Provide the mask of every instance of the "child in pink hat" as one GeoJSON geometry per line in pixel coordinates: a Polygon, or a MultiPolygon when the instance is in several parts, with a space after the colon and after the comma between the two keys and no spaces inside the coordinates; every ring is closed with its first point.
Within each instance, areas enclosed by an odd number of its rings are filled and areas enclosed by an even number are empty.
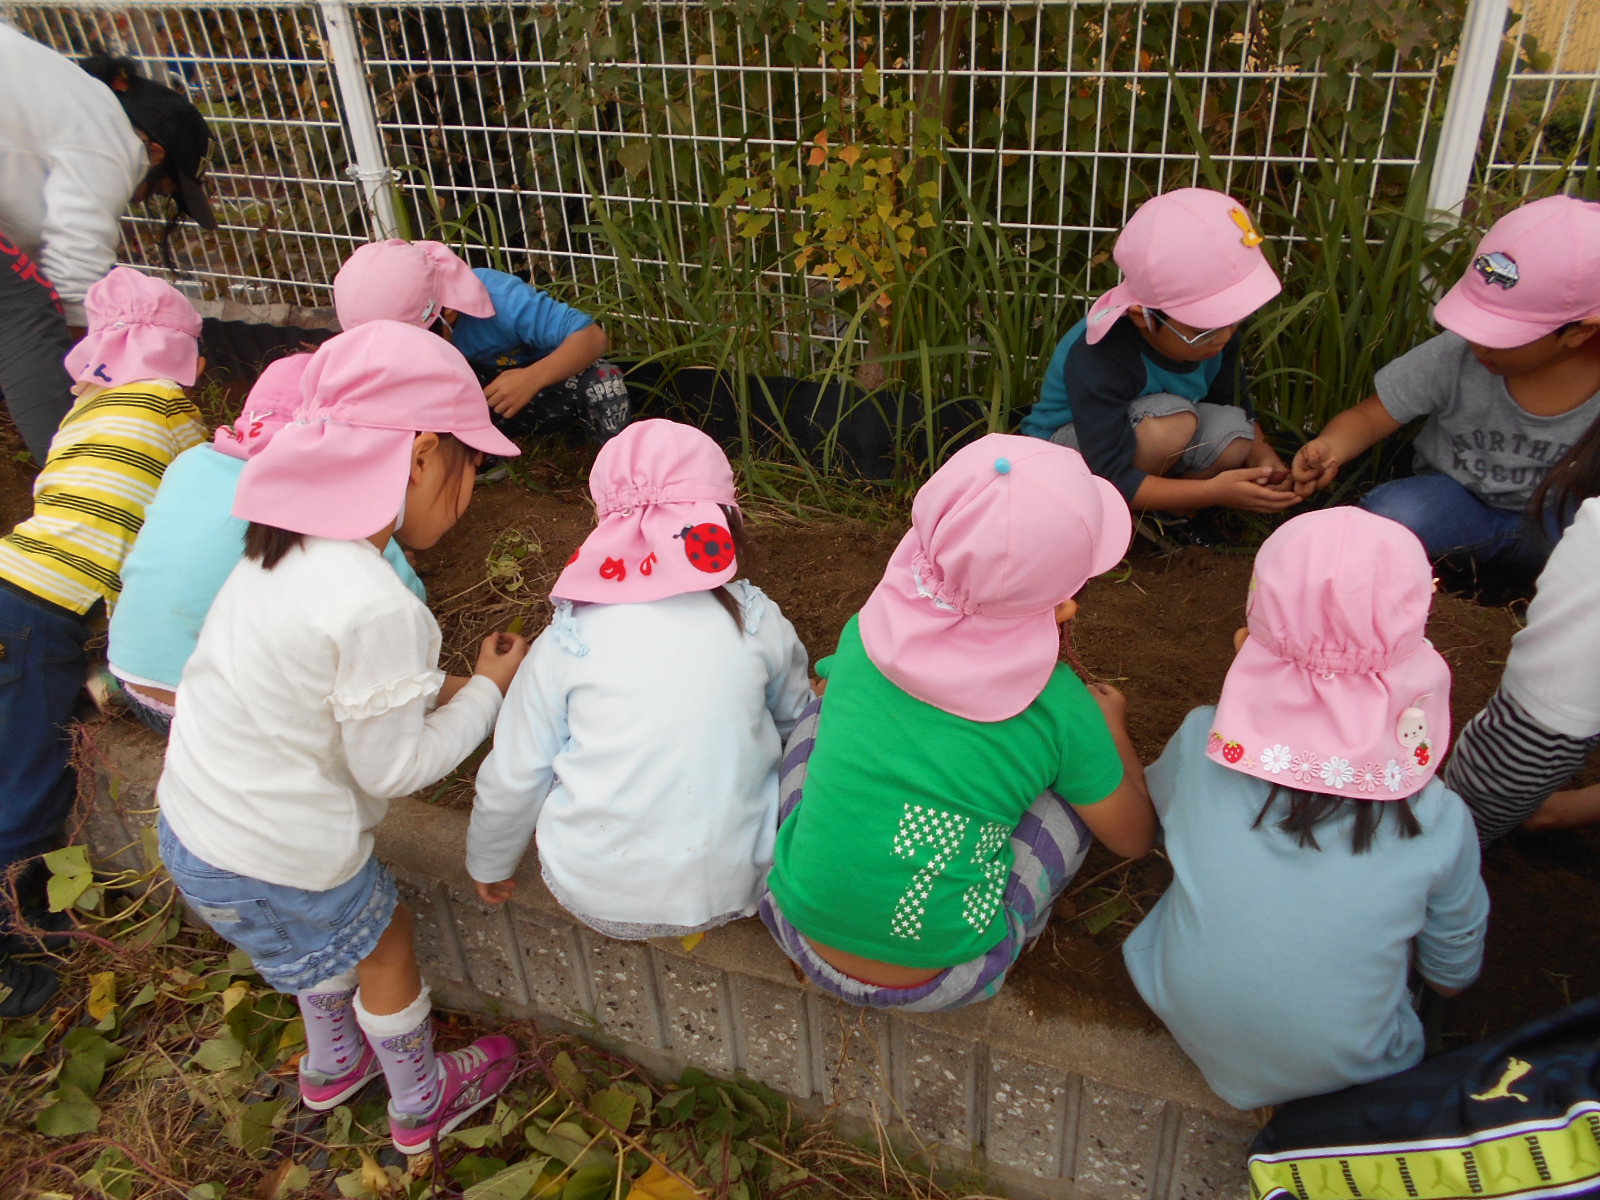
{"type": "Polygon", "coordinates": [[[1529,576],[1536,575],[1572,513],[1552,513],[1541,522],[1529,519],[1529,502],[1545,475],[1600,416],[1600,210],[1600,204],[1559,194],[1524,205],[1497,221],[1480,243],[1469,268],[1433,310],[1444,331],[1378,371],[1373,395],[1335,418],[1294,457],[1295,490],[1304,496],[1330,485],[1342,467],[1413,420],[1423,420],[1415,440],[1416,474],[1378,486],[1360,500],[1363,507],[1404,524],[1420,537],[1430,557],[1529,576]]]}
{"type": "Polygon", "coordinates": [[[1202,188],[1182,188],[1153,197],[1135,212],[1115,243],[1114,258],[1124,275],[1059,342],[1046,369],[1041,396],[1021,425],[1023,433],[1079,449],[1092,470],[1115,484],[1133,510],[1161,510],[1171,515],[1216,506],[1271,513],[1296,504],[1284,466],[1255,419],[1241,347],[1241,322],[1278,294],[1282,286],[1261,248],[1263,240],[1245,206],[1225,194],[1202,188]]]}
{"type": "MultiPolygon", "coordinates": [[[[119,600],[123,564],[161,477],[172,460],[205,436],[199,412],[186,393],[203,369],[197,346],[201,319],[184,297],[163,280],[118,266],[87,291],[88,334],[65,359],[78,399],[62,421],[34,487],[34,513],[0,541],[0,732],[0,872],[57,846],[76,791],[71,769],[71,716],[86,674],[90,624],[119,600]]],[[[0,982],[13,990],[0,1004],[0,1017],[21,1016],[42,1006],[55,991],[55,974],[42,964],[16,962],[11,954],[27,947],[11,931],[10,905],[0,902],[0,982]]],[[[21,878],[23,912],[45,909],[44,872],[36,867],[21,878]]]]}
{"type": "Polygon", "coordinates": [[[1138,858],[1151,848],[1156,823],[1125,724],[1125,700],[1114,688],[1085,685],[1061,659],[1061,627],[1078,609],[1073,597],[1089,579],[1110,569],[1124,556],[1132,534],[1130,512],[1114,486],[1090,472],[1077,452],[1036,439],[991,434],[958,451],[917,493],[910,529],[863,609],[845,626],[835,654],[817,664],[827,688],[791,735],[785,759],[775,863],[760,914],[784,950],[819,988],[852,1004],[919,1011],[950,1009],[994,996],[1025,945],[1042,932],[1053,905],[1097,836],[1114,852],[1138,858]]]}
{"type": "Polygon", "coordinates": [[[621,370],[603,359],[608,347],[607,334],[591,317],[513,275],[488,268],[471,268],[442,242],[389,240],[360,247],[343,265],[334,282],[336,312],[344,329],[374,318],[393,319],[431,329],[451,339],[475,368],[499,427],[514,438],[575,421],[583,423],[593,444],[601,444],[625,425],[631,410],[621,370]]]}
{"type": "Polygon", "coordinates": [[[217,594],[182,674],[166,762],[159,784],[161,856],[178,889],[203,920],[248,955],[268,984],[297,996],[308,1044],[299,1069],[301,1100],[315,1111],[338,1106],[381,1072],[389,1085],[391,1134],[401,1152],[417,1153],[493,1099],[513,1074],[518,1046],[507,1036],[486,1037],[463,1051],[435,1054],[429,994],[417,971],[410,912],[398,902],[395,881],[373,856],[373,832],[391,800],[443,778],[487,736],[527,644],[521,637],[494,633],[483,641],[471,679],[448,678],[439,670],[440,630],[382,553],[391,541],[426,550],[453,526],[470,502],[479,455],[516,451],[494,428],[472,369],[446,342],[416,327],[379,319],[327,341],[305,364],[297,417],[247,460],[238,481],[232,514],[248,523],[242,560],[217,594]]]}
{"type": "Polygon", "coordinates": [[[519,861],[536,830],[539,870],[554,897],[585,924],[607,936],[629,939],[693,934],[753,913],[772,857],[781,746],[810,697],[806,651],[776,604],[740,575],[747,556],[731,467],[716,442],[692,427],[663,419],[629,425],[598,452],[589,481],[599,521],[551,589],[557,612],[514,683],[496,729],[494,748],[479,770],[466,862],[483,900],[498,904],[511,894],[519,861]]]}
{"type": "MultiPolygon", "coordinates": [[[[108,629],[108,665],[133,715],[163,736],[170,731],[179,681],[214,597],[243,555],[247,522],[231,515],[238,483],[247,461],[261,451],[301,406],[300,385],[311,355],[294,354],[269,363],[250,391],[237,420],[216,430],[213,440],[182,453],[167,470],[122,569],[122,591],[108,629]]],[[[427,592],[397,540],[391,540],[382,553],[408,588],[423,602],[427,592]]]]}
{"type": "Polygon", "coordinates": [[[1429,561],[1414,535],[1396,523],[1350,506],[1299,515],[1271,535],[1258,552],[1238,651],[1216,706],[1191,711],[1148,775],[1175,881],[1124,945],[1124,959],[1139,991],[1225,1101],[1243,1110],[1343,1088],[1409,1068],[1423,1056],[1424,1036],[1406,989],[1411,964],[1430,987],[1449,995],[1475,980],[1481,966],[1488,905],[1471,817],[1459,797],[1434,778],[1449,742],[1450,669],[1423,635],[1434,587],[1429,561]]]}

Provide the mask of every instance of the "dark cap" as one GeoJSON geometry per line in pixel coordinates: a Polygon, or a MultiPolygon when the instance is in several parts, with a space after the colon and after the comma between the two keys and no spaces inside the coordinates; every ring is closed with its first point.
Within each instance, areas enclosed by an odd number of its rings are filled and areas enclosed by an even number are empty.
{"type": "Polygon", "coordinates": [[[166,152],[162,168],[178,186],[174,199],[180,209],[204,229],[215,229],[217,223],[201,180],[211,136],[206,120],[192,102],[176,90],[141,76],[131,59],[98,54],[82,62],[83,68],[112,88],[130,121],[166,152]]]}

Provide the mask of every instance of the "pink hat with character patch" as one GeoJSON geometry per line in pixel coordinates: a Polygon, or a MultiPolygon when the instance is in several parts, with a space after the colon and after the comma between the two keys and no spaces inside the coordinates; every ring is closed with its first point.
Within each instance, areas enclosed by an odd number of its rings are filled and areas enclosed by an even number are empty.
{"type": "Polygon", "coordinates": [[[277,432],[286,426],[301,403],[301,381],[312,356],[308,353],[299,353],[276,360],[265,367],[248,394],[242,412],[232,425],[222,425],[215,431],[213,445],[216,450],[231,457],[247,459],[260,452],[277,432]]]}
{"type": "Polygon", "coordinates": [[[1353,507],[1341,506],[1295,516],[1277,529],[1258,551],[1247,607],[1248,636],[1226,676],[1206,753],[1223,766],[1288,788],[1365,800],[1397,800],[1419,791],[1434,775],[1450,740],[1449,666],[1423,635],[1434,591],[1432,567],[1419,539],[1399,522],[1353,507]]]}
{"type": "Polygon", "coordinates": [[[187,298],[165,281],[125,266],[118,266],[89,288],[84,299],[89,331],[64,358],[64,365],[76,383],[75,392],[90,387],[106,388],[146,380],[169,380],[183,387],[192,386],[197,378],[201,319],[187,298]]]}
{"type": "Polygon", "coordinates": [[[414,326],[380,319],[330,339],[311,355],[301,380],[302,404],[291,423],[277,432],[241,473],[232,511],[236,517],[303,534],[347,540],[369,537],[398,517],[409,481],[413,442],[420,432],[449,433],[474,450],[509,457],[520,453],[517,445],[493,428],[485,396],[465,358],[445,340],[414,326]]]}
{"type": "Polygon", "coordinates": [[[602,603],[640,603],[713,588],[733,580],[739,569],[723,506],[737,506],[732,469],[718,443],[697,428],[660,418],[630,424],[603,445],[595,459],[588,482],[599,520],[597,526],[575,552],[551,590],[553,599],[602,603]]]}
{"type": "Polygon", "coordinates": [[[990,434],[957,451],[919,490],[913,504],[911,528],[892,555],[884,575],[858,616],[860,632],[868,657],[888,679],[909,694],[956,716],[992,723],[1020,714],[1042,693],[1060,657],[1060,632],[1054,608],[1122,559],[1132,538],[1132,518],[1125,500],[1111,483],[1091,473],[1079,452],[1028,436],[990,434]]]}
{"type": "Polygon", "coordinates": [[[475,317],[491,317],[495,311],[486,287],[469,265],[447,246],[437,241],[408,242],[402,239],[390,239],[358,247],[345,262],[334,279],[334,304],[341,327],[346,330],[372,320],[387,319],[428,329],[446,308],[475,317]]]}
{"type": "Polygon", "coordinates": [[[1534,342],[1568,323],[1600,314],[1600,203],[1558,194],[1524,205],[1498,220],[1480,243],[1468,270],[1435,307],[1434,316],[1439,325],[1472,343],[1494,349],[1507,349],[1534,342]]]}
{"type": "Polygon", "coordinates": [[[1153,197],[1134,213],[1116,240],[1113,256],[1124,275],[1123,281],[1095,301],[1087,319],[1085,341],[1097,344],[1130,305],[1138,304],[1201,330],[1224,327],[1243,320],[1279,293],[1282,285],[1260,247],[1264,240],[1248,212],[1240,203],[1223,193],[1201,188],[1182,188],[1153,197]]]}

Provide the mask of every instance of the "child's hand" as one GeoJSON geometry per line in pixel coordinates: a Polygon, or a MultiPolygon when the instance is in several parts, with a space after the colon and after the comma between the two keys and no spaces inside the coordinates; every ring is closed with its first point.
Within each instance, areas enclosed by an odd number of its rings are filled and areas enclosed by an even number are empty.
{"type": "Polygon", "coordinates": [[[504,694],[507,690],[518,668],[528,653],[529,645],[527,639],[519,635],[505,632],[489,634],[481,643],[474,673],[490,678],[504,694]]]}
{"type": "Polygon", "coordinates": [[[1115,687],[1101,682],[1094,682],[1086,685],[1092,697],[1101,708],[1108,724],[1114,728],[1124,727],[1126,723],[1127,701],[1125,695],[1115,687]]]}
{"type": "Polygon", "coordinates": [[[1304,498],[1329,486],[1335,479],[1341,464],[1332,447],[1322,437],[1309,442],[1296,453],[1291,469],[1294,491],[1304,498]]]}
{"type": "Polygon", "coordinates": [[[1211,480],[1213,504],[1236,509],[1270,514],[1280,512],[1300,502],[1301,496],[1283,487],[1287,477],[1278,478],[1275,486],[1273,469],[1266,466],[1251,466],[1222,471],[1211,480]]]}
{"type": "Polygon", "coordinates": [[[533,367],[510,369],[502,372],[484,388],[485,397],[493,411],[504,418],[510,418],[527,406],[544,385],[533,367]]]}
{"type": "Polygon", "coordinates": [[[491,883],[475,881],[475,887],[480,900],[487,904],[494,905],[500,904],[511,897],[516,886],[514,878],[491,883]]]}

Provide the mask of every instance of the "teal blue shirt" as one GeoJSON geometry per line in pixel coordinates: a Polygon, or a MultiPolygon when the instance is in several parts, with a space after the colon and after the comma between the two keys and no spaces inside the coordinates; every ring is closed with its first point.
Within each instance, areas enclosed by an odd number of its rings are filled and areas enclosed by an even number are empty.
{"type": "MultiPolygon", "coordinates": [[[[169,465],[122,571],[123,588],[110,620],[108,658],[114,671],[124,677],[175,691],[215,596],[242,556],[246,522],[231,515],[234,496],[246,460],[226,455],[205,444],[184,452],[169,465]]],[[[425,603],[427,591],[393,538],[383,553],[407,587],[425,603]]]]}
{"type": "Polygon", "coordinates": [[[594,323],[591,316],[555,299],[514,275],[486,268],[477,268],[474,272],[485,285],[495,308],[494,315],[483,319],[461,314],[452,329],[452,343],[472,364],[510,368],[528,365],[552,352],[573,333],[594,323]]]}

